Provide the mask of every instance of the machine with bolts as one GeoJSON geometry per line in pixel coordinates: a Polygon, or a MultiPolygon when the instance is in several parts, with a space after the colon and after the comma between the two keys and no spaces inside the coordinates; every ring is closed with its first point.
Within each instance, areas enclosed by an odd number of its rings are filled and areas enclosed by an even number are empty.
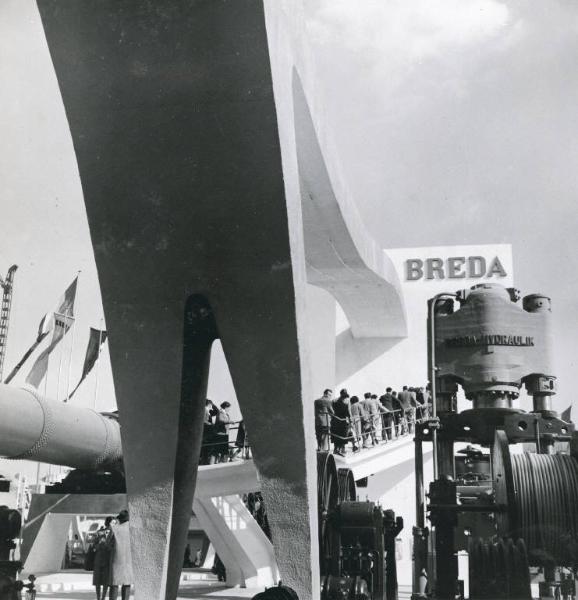
{"type": "MultiPolygon", "coordinates": [[[[395,559],[395,538],[403,527],[403,520],[390,510],[383,511],[375,502],[357,501],[356,485],[351,469],[337,468],[333,455],[326,452],[317,452],[317,474],[319,525],[319,554],[321,577],[321,600],[397,600],[397,583],[395,559]]],[[[252,600],[296,600],[298,596],[289,588],[281,586],[271,588],[255,596],[252,600]]]]}
{"type": "Polygon", "coordinates": [[[536,294],[524,297],[521,308],[519,291],[485,283],[455,295],[441,294],[430,300],[428,307],[429,372],[432,391],[433,417],[416,428],[416,526],[414,530],[414,600],[429,597],[446,600],[461,598],[530,600],[532,581],[539,583],[539,598],[574,598],[578,561],[578,443],[573,424],[562,420],[552,406],[556,380],[551,361],[550,298],[536,294]],[[434,471],[426,507],[422,444],[433,444],[434,471]],[[529,413],[513,406],[523,384],[534,401],[529,413]],[[473,407],[460,411],[457,406],[458,384],[473,407]],[[467,551],[469,574],[459,574],[457,555],[467,551]],[[430,529],[424,525],[429,512],[430,529]],[[466,580],[469,584],[469,594],[464,591],[466,580]]]}

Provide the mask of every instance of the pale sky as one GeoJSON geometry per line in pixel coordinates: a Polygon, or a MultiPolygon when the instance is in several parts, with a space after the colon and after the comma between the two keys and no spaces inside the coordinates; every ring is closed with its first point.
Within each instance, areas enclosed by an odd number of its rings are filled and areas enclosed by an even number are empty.
{"type": "MultiPolygon", "coordinates": [[[[577,295],[578,254],[576,196],[578,184],[578,4],[572,1],[422,0],[306,0],[304,8],[322,114],[341,163],[343,178],[356,201],[367,229],[384,248],[461,244],[512,243],[516,283],[525,294],[540,291],[552,296],[556,332],[558,373],[567,396],[560,400],[560,409],[570,404],[578,342],[577,295]]],[[[102,310],[96,273],[71,140],[36,6],[32,0],[0,0],[0,271],[3,276],[12,263],[18,264],[5,376],[34,338],[40,318],[53,307],[77,271],[82,270],[77,300],[77,324],[70,387],[74,385],[82,367],[89,326],[101,326],[102,310]]],[[[115,405],[106,346],[99,384],[98,410],[115,405]]],[[[94,400],[94,375],[81,388],[75,401],[91,407],[94,400]]],[[[64,360],[59,395],[64,396],[68,371],[64,360]]],[[[56,395],[56,375],[49,382],[49,395],[56,395]]]]}

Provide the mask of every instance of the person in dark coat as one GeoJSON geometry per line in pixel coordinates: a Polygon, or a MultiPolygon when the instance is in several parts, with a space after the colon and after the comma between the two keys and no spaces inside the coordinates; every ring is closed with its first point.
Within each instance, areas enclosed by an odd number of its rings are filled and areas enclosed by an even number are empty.
{"type": "Polygon", "coordinates": [[[393,404],[392,387],[386,387],[386,393],[380,397],[380,401],[382,408],[382,440],[392,440],[395,436],[395,423],[394,416],[395,416],[393,404]]]}
{"type": "Polygon", "coordinates": [[[408,388],[407,386],[403,386],[403,390],[399,394],[398,398],[402,409],[403,410],[404,428],[411,433],[413,432],[413,423],[415,415],[415,398],[412,392],[408,388]]]}
{"type": "Polygon", "coordinates": [[[346,396],[340,395],[333,404],[333,408],[334,414],[331,421],[331,429],[334,446],[334,453],[345,457],[345,446],[349,438],[349,433],[351,417],[349,404],[346,400],[346,396]]]}
{"type": "Polygon", "coordinates": [[[404,412],[400,402],[396,391],[391,391],[392,399],[392,404],[394,411],[394,419],[396,432],[396,436],[399,437],[402,432],[403,422],[403,418],[404,412]]]}
{"type": "Polygon", "coordinates": [[[216,553],[212,570],[217,576],[219,581],[226,582],[226,569],[224,564],[218,555],[216,553]]]}
{"type": "Polygon", "coordinates": [[[105,518],[104,526],[97,531],[95,539],[93,543],[94,551],[94,563],[92,583],[96,590],[96,594],[97,600],[105,600],[111,580],[111,569],[112,549],[113,545],[112,538],[111,523],[113,518],[109,516],[105,518]]]}
{"type": "Polygon", "coordinates": [[[199,464],[208,464],[210,459],[212,446],[215,441],[215,427],[213,421],[214,417],[218,414],[218,409],[210,399],[206,399],[205,404],[201,451],[199,464]]]}
{"type": "Polygon", "coordinates": [[[314,401],[315,425],[315,429],[318,447],[318,451],[329,451],[330,449],[329,443],[330,439],[331,423],[331,418],[334,413],[333,408],[332,393],[333,393],[331,389],[325,389],[322,397],[314,401]]]}
{"type": "Polygon", "coordinates": [[[210,464],[214,464],[216,462],[227,462],[229,458],[229,430],[231,419],[228,410],[232,404],[226,401],[221,404],[215,419],[214,431],[215,433],[215,442],[211,453],[210,464]]]}

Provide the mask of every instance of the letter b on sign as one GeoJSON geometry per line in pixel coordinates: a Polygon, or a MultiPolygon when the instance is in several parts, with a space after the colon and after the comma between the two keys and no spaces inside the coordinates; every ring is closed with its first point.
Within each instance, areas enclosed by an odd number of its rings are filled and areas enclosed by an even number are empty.
{"type": "Polygon", "coordinates": [[[423,278],[423,261],[419,259],[408,259],[406,262],[406,277],[408,281],[414,281],[423,278]]]}

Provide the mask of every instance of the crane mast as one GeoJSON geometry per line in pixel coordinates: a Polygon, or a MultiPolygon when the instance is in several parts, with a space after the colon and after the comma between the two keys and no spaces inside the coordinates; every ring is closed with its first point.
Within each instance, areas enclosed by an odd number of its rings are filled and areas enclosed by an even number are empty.
{"type": "Polygon", "coordinates": [[[3,370],[6,348],[10,314],[12,302],[13,285],[14,275],[17,269],[17,265],[12,265],[8,270],[5,280],[0,276],[0,285],[3,291],[2,300],[0,310],[0,381],[2,380],[3,370]]]}

